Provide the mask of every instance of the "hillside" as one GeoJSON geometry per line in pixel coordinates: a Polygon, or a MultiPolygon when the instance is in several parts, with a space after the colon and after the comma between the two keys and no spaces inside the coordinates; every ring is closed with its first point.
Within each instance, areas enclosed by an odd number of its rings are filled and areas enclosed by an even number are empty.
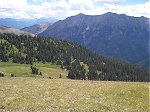
{"type": "Polygon", "coordinates": [[[71,41],[79,43],[85,46],[96,53],[100,55],[104,55],[105,56],[118,58],[132,63],[136,63],[145,59],[149,57],[149,34],[148,27],[149,25],[148,18],[142,17],[137,17],[127,16],[123,14],[117,14],[109,12],[102,15],[97,15],[93,16],[81,14],[81,13],[77,15],[69,17],[67,19],[59,21],[50,26],[43,32],[39,35],[55,37],[62,39],[71,40],[71,41]]]}
{"type": "Polygon", "coordinates": [[[119,112],[125,111],[132,112],[149,112],[149,97],[150,93],[149,88],[149,83],[129,82],[119,82],[99,81],[101,82],[95,81],[82,81],[62,79],[50,79],[22,77],[10,78],[0,78],[0,86],[1,84],[0,91],[0,111],[3,112],[32,112],[69,112],[106,112],[110,111],[119,112]]]}
{"type": "Polygon", "coordinates": [[[9,27],[5,26],[0,26],[0,32],[1,34],[5,33],[14,34],[20,36],[20,35],[33,36],[31,37],[35,36],[35,34],[28,32],[19,30],[19,29],[9,27]]]}
{"type": "MultiPolygon", "coordinates": [[[[5,77],[11,77],[11,74],[13,74],[17,77],[35,77],[38,75],[32,74],[32,72],[30,67],[31,65],[27,64],[21,64],[9,62],[0,62],[0,72],[4,72],[5,73],[5,77]]],[[[59,65],[54,64],[50,63],[44,63],[46,64],[40,63],[34,63],[33,65],[37,65],[36,66],[38,69],[40,73],[41,71],[42,75],[42,76],[39,75],[38,77],[43,77],[47,78],[51,77],[52,78],[57,78],[57,80],[60,76],[60,73],[62,77],[60,78],[65,79],[67,78],[68,71],[64,69],[61,69],[59,65]]]]}
{"type": "Polygon", "coordinates": [[[0,60],[3,62],[7,62],[11,61],[14,63],[27,64],[31,64],[31,65],[36,62],[47,63],[52,63],[58,65],[60,65],[62,69],[67,69],[69,72],[67,76],[72,79],[79,79],[86,80],[84,79],[95,80],[112,80],[119,81],[117,80],[128,81],[149,81],[149,76],[148,71],[139,68],[135,66],[125,62],[113,59],[111,59],[101,56],[99,56],[93,53],[84,47],[78,44],[75,44],[71,42],[52,38],[47,38],[23,36],[19,36],[7,34],[1,34],[0,37],[0,60]]]}
{"type": "Polygon", "coordinates": [[[137,63],[137,65],[141,67],[148,68],[149,70],[150,66],[150,58],[146,58],[148,59],[145,59],[137,63]]]}
{"type": "Polygon", "coordinates": [[[50,24],[35,24],[35,25],[27,27],[26,27],[20,30],[30,32],[34,34],[38,34],[41,33],[47,29],[50,24]]]}

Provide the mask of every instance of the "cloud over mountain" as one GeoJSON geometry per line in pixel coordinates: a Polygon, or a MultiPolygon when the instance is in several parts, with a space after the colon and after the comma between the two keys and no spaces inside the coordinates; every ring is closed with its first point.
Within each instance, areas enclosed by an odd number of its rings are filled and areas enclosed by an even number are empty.
{"type": "MultiPolygon", "coordinates": [[[[132,16],[141,16],[150,17],[149,11],[150,3],[149,1],[142,2],[140,3],[130,4],[126,1],[128,0],[0,0],[0,18],[36,18],[47,17],[51,17],[59,19],[63,19],[69,16],[76,15],[74,14],[82,13],[90,15],[99,15],[108,12],[112,12],[121,14],[121,13],[132,16]]],[[[132,0],[134,1],[136,0],[132,0]]]]}

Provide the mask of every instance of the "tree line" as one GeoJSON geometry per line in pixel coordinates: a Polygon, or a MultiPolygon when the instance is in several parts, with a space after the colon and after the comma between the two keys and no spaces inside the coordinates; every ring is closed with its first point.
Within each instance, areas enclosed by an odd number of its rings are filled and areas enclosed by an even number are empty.
{"type": "MultiPolygon", "coordinates": [[[[35,36],[37,37],[24,36],[26,35],[19,36],[11,34],[0,34],[0,60],[4,62],[10,61],[10,60],[15,63],[26,64],[31,64],[34,62],[53,63],[59,65],[61,65],[61,68],[69,70],[68,74],[68,78],[72,79],[85,80],[106,80],[113,81],[111,80],[118,81],[149,81],[149,74],[147,70],[140,68],[136,66],[123,61],[117,60],[112,58],[108,58],[101,56],[98,55],[92,52],[79,44],[68,41],[49,37],[49,38],[45,37],[41,37],[35,36]]],[[[33,71],[36,72],[35,68],[33,71]]]]}

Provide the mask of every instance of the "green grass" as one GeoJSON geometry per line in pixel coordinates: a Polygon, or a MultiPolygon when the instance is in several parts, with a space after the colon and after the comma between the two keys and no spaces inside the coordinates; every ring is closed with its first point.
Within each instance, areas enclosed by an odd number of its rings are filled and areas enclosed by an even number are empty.
{"type": "Polygon", "coordinates": [[[5,111],[22,112],[28,112],[26,111],[34,112],[38,112],[36,111],[43,112],[149,112],[150,107],[149,98],[149,83],[133,82],[123,82],[89,81],[80,81],[65,79],[55,79],[27,77],[5,77],[0,79],[0,111],[5,112],[5,111]]]}
{"type": "Polygon", "coordinates": [[[68,72],[66,70],[62,69],[57,65],[48,63],[42,64],[44,63],[34,63],[37,67],[43,74],[45,78],[35,77],[31,74],[30,65],[24,64],[19,64],[8,62],[0,62],[0,71],[5,72],[5,77],[0,79],[0,112],[10,111],[15,112],[27,112],[25,111],[35,112],[39,111],[40,112],[149,112],[150,107],[149,98],[150,94],[149,87],[149,83],[135,82],[129,82],[93,81],[81,81],[65,79],[68,72]],[[18,77],[10,77],[11,72],[18,77]],[[57,79],[48,79],[49,75],[50,76],[57,79]],[[58,79],[60,74],[62,74],[62,79],[58,79]]]}
{"type": "MultiPolygon", "coordinates": [[[[0,71],[4,72],[5,74],[5,76],[10,76],[10,74],[14,74],[15,75],[18,77],[31,77],[36,75],[31,74],[30,65],[26,64],[19,64],[8,62],[0,62],[0,71]]],[[[53,78],[59,78],[59,75],[62,74],[62,78],[66,78],[66,77],[68,73],[69,72],[65,70],[60,68],[60,66],[54,64],[46,63],[47,64],[40,63],[36,63],[33,65],[37,64],[36,65],[40,72],[42,72],[43,76],[45,77],[49,77],[49,76],[53,78]]]]}

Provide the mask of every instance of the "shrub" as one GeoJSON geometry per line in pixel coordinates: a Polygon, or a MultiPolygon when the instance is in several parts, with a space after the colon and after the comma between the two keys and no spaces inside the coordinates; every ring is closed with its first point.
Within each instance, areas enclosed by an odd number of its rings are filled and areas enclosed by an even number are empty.
{"type": "Polygon", "coordinates": [[[0,77],[4,77],[4,73],[2,72],[0,72],[0,77]]]}

